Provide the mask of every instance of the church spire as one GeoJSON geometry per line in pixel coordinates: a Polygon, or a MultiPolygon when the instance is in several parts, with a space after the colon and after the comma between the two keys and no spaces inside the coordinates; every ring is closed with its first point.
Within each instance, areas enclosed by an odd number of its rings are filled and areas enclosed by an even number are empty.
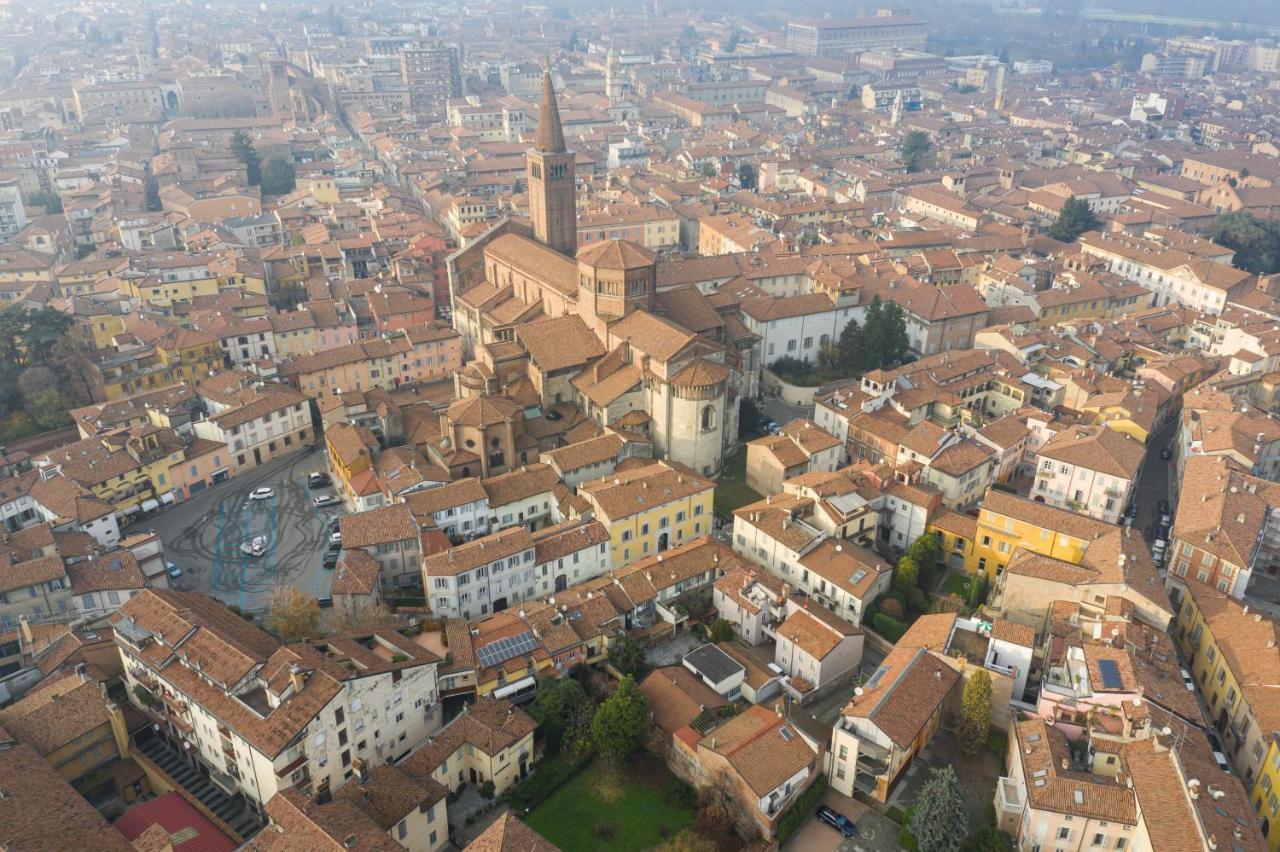
{"type": "Polygon", "coordinates": [[[549,62],[544,70],[542,95],[535,140],[535,146],[537,150],[548,153],[563,153],[567,150],[557,104],[549,62]]]}

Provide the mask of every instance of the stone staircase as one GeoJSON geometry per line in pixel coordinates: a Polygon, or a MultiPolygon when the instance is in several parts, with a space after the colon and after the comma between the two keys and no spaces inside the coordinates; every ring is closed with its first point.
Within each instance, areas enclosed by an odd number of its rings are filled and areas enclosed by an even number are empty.
{"type": "Polygon", "coordinates": [[[153,736],[137,744],[137,748],[159,766],[186,790],[244,838],[250,837],[262,827],[262,819],[238,796],[230,797],[190,764],[169,741],[159,736],[153,736]]]}

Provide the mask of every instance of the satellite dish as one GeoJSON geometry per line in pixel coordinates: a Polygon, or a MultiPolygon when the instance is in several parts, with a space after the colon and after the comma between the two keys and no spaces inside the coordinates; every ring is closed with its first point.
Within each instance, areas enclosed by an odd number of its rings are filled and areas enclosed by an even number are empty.
{"type": "Polygon", "coordinates": [[[854,691],[854,696],[862,696],[865,690],[861,687],[856,687],[854,691]]]}
{"type": "Polygon", "coordinates": [[[1161,729],[1161,733],[1167,736],[1172,734],[1172,728],[1167,725],[1161,729]]]}

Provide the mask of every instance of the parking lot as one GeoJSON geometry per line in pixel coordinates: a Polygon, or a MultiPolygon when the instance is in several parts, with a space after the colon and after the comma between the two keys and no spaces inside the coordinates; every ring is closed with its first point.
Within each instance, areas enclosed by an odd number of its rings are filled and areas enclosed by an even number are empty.
{"type": "Polygon", "coordinates": [[[340,505],[316,510],[311,499],[332,489],[308,490],[307,474],[325,469],[325,457],[320,451],[302,452],[255,468],[146,520],[143,524],[157,533],[165,547],[166,558],[182,569],[182,577],[170,584],[180,589],[207,593],[248,613],[266,611],[271,590],[277,585],[293,586],[317,598],[329,598],[333,573],[321,566],[329,535],[329,520],[341,511],[340,505]],[[260,537],[265,545],[261,557],[243,552],[240,545],[260,537]],[[271,487],[275,496],[261,500],[249,500],[250,494],[259,487],[271,487]]]}
{"type": "Polygon", "coordinates": [[[857,837],[844,838],[832,827],[811,816],[786,845],[785,852],[893,852],[901,848],[897,840],[900,827],[889,819],[857,801],[847,798],[832,790],[827,790],[823,797],[822,802],[855,822],[858,829],[857,837]]]}

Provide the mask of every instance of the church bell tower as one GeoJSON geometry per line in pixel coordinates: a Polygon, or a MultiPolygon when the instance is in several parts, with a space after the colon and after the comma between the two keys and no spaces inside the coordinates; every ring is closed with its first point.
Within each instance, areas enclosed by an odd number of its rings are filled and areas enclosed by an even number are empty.
{"type": "Polygon", "coordinates": [[[533,148],[526,153],[529,210],[536,237],[549,247],[571,257],[575,255],[577,247],[575,167],[574,155],[566,146],[549,65],[544,71],[542,96],[533,148]]]}

